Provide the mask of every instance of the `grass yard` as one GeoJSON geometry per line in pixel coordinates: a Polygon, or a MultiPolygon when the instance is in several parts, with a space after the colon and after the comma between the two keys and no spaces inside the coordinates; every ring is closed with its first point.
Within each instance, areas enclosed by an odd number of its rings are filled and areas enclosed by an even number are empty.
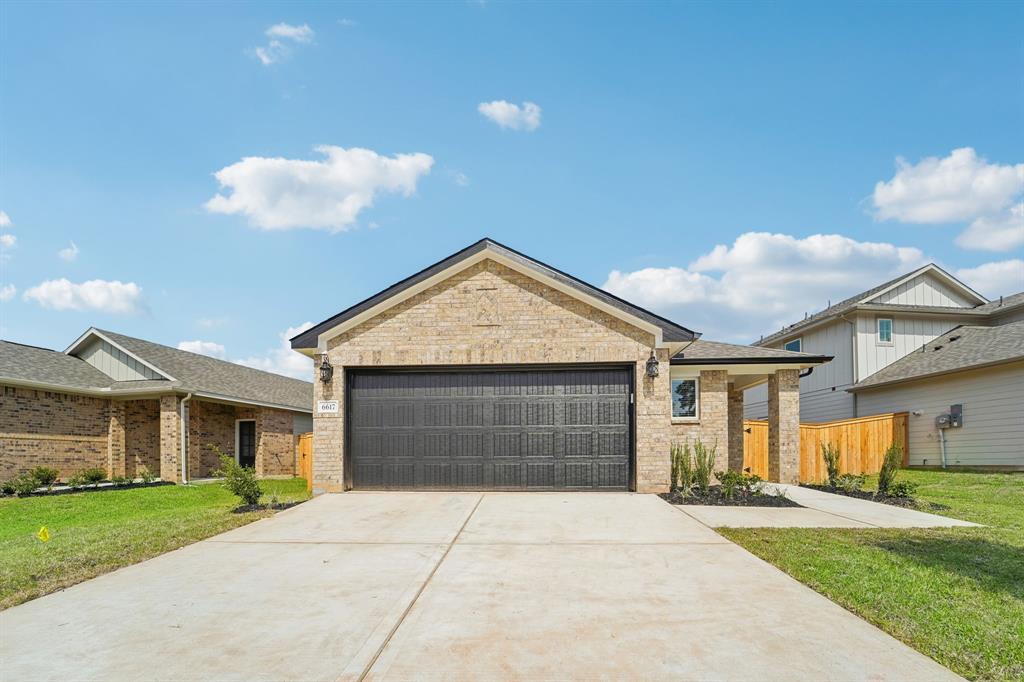
{"type": "MultiPolygon", "coordinates": [[[[171,486],[35,497],[0,499],[0,609],[7,608],[127,565],[141,561],[272,514],[268,512],[231,513],[240,502],[218,483],[190,486],[171,486]],[[45,543],[35,536],[44,525],[51,538],[45,543]]],[[[304,479],[260,481],[266,495],[276,493],[281,503],[308,498],[304,479]]]]}
{"type": "Polygon", "coordinates": [[[898,477],[919,483],[918,498],[949,506],[942,514],[984,524],[989,528],[878,530],[832,529],[718,529],[722,534],[923,653],[971,680],[1024,680],[1024,475],[901,471],[898,477]]]}

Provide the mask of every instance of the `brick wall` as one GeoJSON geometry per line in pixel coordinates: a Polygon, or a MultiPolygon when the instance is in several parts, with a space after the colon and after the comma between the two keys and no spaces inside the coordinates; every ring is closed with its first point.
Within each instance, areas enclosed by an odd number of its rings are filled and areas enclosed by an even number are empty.
{"type": "Polygon", "coordinates": [[[159,399],[125,401],[125,463],[126,475],[136,477],[144,467],[155,476],[160,474],[160,420],[159,399]]]}
{"type": "Polygon", "coordinates": [[[93,467],[108,468],[109,400],[9,386],[0,386],[0,479],[6,479],[41,465],[58,469],[63,480],[84,469],[93,467]]]}
{"type": "Polygon", "coordinates": [[[257,443],[257,471],[264,476],[280,476],[296,474],[295,459],[295,443],[293,431],[293,416],[291,412],[260,407],[257,411],[256,423],[257,443]]]}
{"type": "Polygon", "coordinates": [[[220,466],[219,455],[214,448],[233,457],[235,448],[235,424],[236,416],[235,406],[203,401],[194,398],[188,402],[189,422],[189,439],[188,443],[189,455],[188,467],[190,479],[211,477],[220,466]]]}
{"type": "Polygon", "coordinates": [[[708,449],[715,447],[716,462],[715,470],[725,470],[728,466],[729,447],[728,414],[728,393],[727,372],[723,370],[704,370],[700,372],[698,387],[699,392],[698,405],[699,412],[697,421],[689,421],[673,420],[671,427],[671,438],[674,443],[687,443],[692,444],[699,439],[708,449]]]}
{"type": "Polygon", "coordinates": [[[659,350],[660,372],[656,379],[647,378],[644,367],[654,341],[653,335],[496,262],[487,259],[418,294],[329,341],[328,354],[335,371],[331,384],[315,383],[315,400],[337,400],[342,403],[339,415],[314,415],[314,492],[341,491],[344,486],[343,456],[344,436],[343,430],[345,367],[441,365],[470,365],[620,362],[634,367],[637,391],[636,416],[637,489],[641,491],[667,491],[669,474],[670,410],[668,352],[659,350]]]}

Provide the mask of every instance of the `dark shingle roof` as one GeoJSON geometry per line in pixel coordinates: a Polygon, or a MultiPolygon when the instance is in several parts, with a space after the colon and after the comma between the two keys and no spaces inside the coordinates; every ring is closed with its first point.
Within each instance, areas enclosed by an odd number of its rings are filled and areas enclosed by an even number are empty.
{"type": "Polygon", "coordinates": [[[699,337],[698,333],[637,306],[559,270],[488,238],[484,238],[452,255],[360,302],[305,331],[291,339],[292,349],[316,348],[318,335],[366,311],[409,288],[439,273],[484,250],[492,251],[557,281],[580,292],[597,299],[628,314],[661,328],[664,341],[679,342],[689,341],[699,337]]]}
{"type": "Polygon", "coordinates": [[[51,385],[58,385],[82,389],[109,388],[115,381],[89,364],[77,358],[58,351],[6,341],[0,341],[0,378],[51,385]]]}
{"type": "Polygon", "coordinates": [[[907,355],[850,387],[853,391],[983,366],[1024,359],[1024,320],[998,326],[960,326],[925,344],[922,348],[907,355]]]}
{"type": "MultiPolygon", "coordinates": [[[[756,342],[758,346],[771,344],[813,324],[821,320],[843,314],[855,308],[860,302],[873,296],[891,287],[901,281],[923,271],[927,268],[934,268],[954,281],[958,281],[939,267],[932,263],[892,279],[879,285],[855,295],[828,307],[823,310],[767,336],[756,342]]],[[[971,312],[977,308],[961,308],[872,303],[874,307],[890,309],[895,312],[902,311],[925,312],[971,312]]]]}
{"type": "Polygon", "coordinates": [[[1001,300],[995,300],[977,307],[974,310],[993,315],[997,315],[1004,311],[1024,304],[1024,292],[1019,293],[1003,297],[1001,300]]]}
{"type": "Polygon", "coordinates": [[[829,361],[831,357],[790,351],[701,340],[696,340],[685,348],[671,359],[671,364],[773,363],[811,364],[829,361]]]}
{"type": "MultiPolygon", "coordinates": [[[[124,349],[173,377],[183,390],[213,394],[248,401],[274,404],[312,412],[313,388],[311,383],[256,369],[104,330],[96,330],[124,349]]],[[[134,386],[143,382],[117,382],[119,385],[134,386]]]]}

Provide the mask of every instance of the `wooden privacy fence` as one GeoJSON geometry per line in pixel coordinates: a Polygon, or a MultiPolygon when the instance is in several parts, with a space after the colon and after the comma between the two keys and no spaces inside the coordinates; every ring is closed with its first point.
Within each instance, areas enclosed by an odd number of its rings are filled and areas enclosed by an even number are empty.
{"type": "Polygon", "coordinates": [[[305,478],[307,482],[307,489],[312,491],[313,470],[312,472],[313,450],[313,433],[302,433],[298,436],[296,450],[297,474],[301,477],[305,478]]]}
{"type": "MultiPolygon", "coordinates": [[[[885,450],[894,442],[903,448],[903,459],[907,462],[907,412],[883,414],[830,422],[800,424],[800,455],[799,478],[801,482],[820,482],[827,477],[820,446],[827,443],[834,443],[839,447],[841,455],[840,473],[871,474],[879,472],[885,450]]],[[[768,479],[768,422],[759,420],[744,420],[744,455],[743,466],[763,478],[768,479]]]]}

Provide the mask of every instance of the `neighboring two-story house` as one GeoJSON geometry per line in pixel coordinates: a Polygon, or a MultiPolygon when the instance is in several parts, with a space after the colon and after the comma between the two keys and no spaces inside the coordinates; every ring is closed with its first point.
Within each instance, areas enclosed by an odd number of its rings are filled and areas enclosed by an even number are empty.
{"type": "MultiPolygon", "coordinates": [[[[1024,292],[992,302],[934,264],[928,265],[847,299],[764,338],[752,345],[835,357],[801,378],[801,422],[823,422],[897,411],[911,412],[908,446],[911,464],[942,465],[944,440],[951,437],[956,443],[946,449],[946,462],[951,465],[1024,467],[1024,292]],[[964,425],[941,434],[934,419],[954,405],[964,406],[964,425]]],[[[760,385],[745,392],[744,415],[751,420],[767,417],[766,387],[760,385]]]]}

